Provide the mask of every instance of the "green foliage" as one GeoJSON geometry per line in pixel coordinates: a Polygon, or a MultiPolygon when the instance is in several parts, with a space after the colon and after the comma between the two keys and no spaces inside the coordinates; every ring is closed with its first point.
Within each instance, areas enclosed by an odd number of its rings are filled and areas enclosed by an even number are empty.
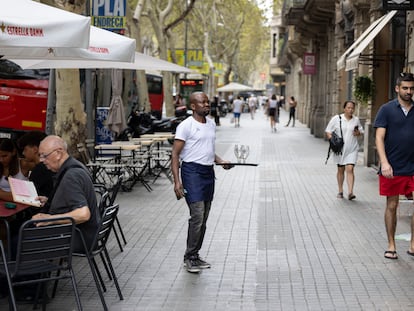
{"type": "MultiPolygon", "coordinates": [[[[205,33],[209,34],[208,53],[213,62],[223,63],[224,67],[241,82],[247,81],[252,72],[260,69],[263,62],[268,63],[269,47],[270,43],[269,36],[269,27],[265,25],[264,12],[259,9],[255,1],[247,0],[196,0],[193,8],[187,16],[181,22],[170,29],[168,41],[168,49],[183,49],[187,41],[187,49],[204,49],[205,33]],[[185,31],[187,21],[187,37],[185,31]]],[[[158,43],[155,39],[153,25],[150,21],[149,12],[150,8],[156,11],[165,8],[169,0],[146,0],[139,26],[141,35],[140,42],[153,41],[153,51],[158,50],[158,43]]],[[[177,18],[185,11],[187,0],[173,0],[172,5],[172,11],[164,18],[164,26],[169,24],[177,18]]],[[[132,15],[138,0],[127,0],[132,15]]],[[[281,5],[282,0],[275,0],[275,5],[281,5]]]]}
{"type": "Polygon", "coordinates": [[[355,78],[354,85],[354,97],[362,104],[367,105],[368,101],[372,99],[375,89],[375,86],[373,81],[370,77],[366,76],[359,76],[355,78]]]}

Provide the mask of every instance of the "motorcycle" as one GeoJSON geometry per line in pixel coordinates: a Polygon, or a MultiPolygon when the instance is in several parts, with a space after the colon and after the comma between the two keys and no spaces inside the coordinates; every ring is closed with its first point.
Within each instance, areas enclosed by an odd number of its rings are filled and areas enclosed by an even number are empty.
{"type": "Polygon", "coordinates": [[[219,109],[220,117],[225,117],[229,111],[227,101],[225,100],[221,100],[219,104],[219,109]]]}
{"type": "Polygon", "coordinates": [[[165,132],[174,133],[179,123],[189,116],[186,114],[182,114],[177,117],[169,117],[158,119],[149,112],[144,112],[134,109],[132,109],[130,114],[127,120],[127,128],[118,135],[117,140],[126,141],[130,138],[138,138],[142,135],[147,134],[152,134],[156,132],[165,132]]]}

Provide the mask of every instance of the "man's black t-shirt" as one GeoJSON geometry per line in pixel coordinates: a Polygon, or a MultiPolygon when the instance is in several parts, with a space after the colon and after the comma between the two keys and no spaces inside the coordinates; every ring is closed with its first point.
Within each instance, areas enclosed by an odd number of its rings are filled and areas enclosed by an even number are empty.
{"type": "Polygon", "coordinates": [[[42,162],[38,163],[31,172],[29,178],[29,180],[33,182],[36,188],[37,192],[39,196],[44,196],[49,197],[51,192],[53,189],[53,179],[54,173],[48,169],[46,167],[42,162]]]}

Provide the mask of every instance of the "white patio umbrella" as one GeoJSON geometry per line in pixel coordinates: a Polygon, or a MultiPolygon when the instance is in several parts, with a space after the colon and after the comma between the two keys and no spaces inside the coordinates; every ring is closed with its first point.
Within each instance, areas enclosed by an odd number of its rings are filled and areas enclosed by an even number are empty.
{"type": "Polygon", "coordinates": [[[135,59],[133,63],[123,62],[118,62],[94,60],[81,60],[83,59],[75,60],[71,59],[61,60],[49,59],[45,60],[15,59],[10,59],[24,69],[43,69],[47,68],[54,69],[83,68],[83,69],[92,68],[97,68],[101,69],[108,68],[129,69],[134,70],[150,70],[176,72],[189,73],[193,72],[191,69],[141,53],[135,52],[135,59]]]}
{"type": "Polygon", "coordinates": [[[239,83],[233,82],[216,89],[219,92],[237,92],[248,91],[252,91],[255,90],[251,87],[239,83]]]}
{"type": "MultiPolygon", "coordinates": [[[[17,59],[21,59],[30,60],[35,63],[41,61],[57,61],[72,60],[75,64],[84,59],[86,63],[92,60],[103,61],[133,62],[135,57],[135,50],[136,44],[135,40],[115,33],[92,26],[90,26],[90,37],[88,49],[78,48],[51,48],[33,47],[30,51],[20,48],[0,48],[0,55],[8,59],[15,59],[14,63],[18,63],[17,59]]],[[[68,68],[92,68],[90,67],[65,67],[68,68]]],[[[58,67],[48,66],[42,68],[60,68],[58,67]]]]}
{"type": "Polygon", "coordinates": [[[39,47],[52,48],[56,47],[69,48],[87,48],[89,44],[90,18],[69,12],[33,1],[29,0],[0,0],[0,56],[3,52],[2,48],[9,47],[20,47],[26,52],[35,47],[39,47]]]}

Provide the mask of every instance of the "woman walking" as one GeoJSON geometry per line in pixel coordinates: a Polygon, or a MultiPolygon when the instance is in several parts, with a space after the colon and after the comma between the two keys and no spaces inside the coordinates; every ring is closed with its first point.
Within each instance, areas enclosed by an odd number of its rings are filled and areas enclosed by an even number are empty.
{"type": "Polygon", "coordinates": [[[297,102],[293,96],[291,96],[289,102],[289,118],[288,123],[284,126],[287,127],[288,127],[290,123],[291,119],[292,121],[292,127],[296,126],[295,125],[295,114],[297,103],[297,102]]]}
{"type": "Polygon", "coordinates": [[[356,104],[352,101],[346,101],[344,104],[344,113],[332,117],[325,130],[328,140],[331,138],[333,132],[335,132],[338,136],[343,137],[344,143],[342,154],[334,155],[334,160],[337,165],[337,175],[338,191],[337,198],[343,198],[343,184],[346,176],[348,191],[348,199],[352,200],[356,198],[353,192],[355,178],[354,177],[354,167],[357,161],[359,148],[358,137],[363,134],[363,128],[358,117],[353,116],[356,104]]]}
{"type": "Polygon", "coordinates": [[[268,113],[269,113],[271,129],[272,132],[276,132],[276,121],[278,116],[277,115],[277,103],[276,96],[274,93],[269,101],[268,113]]]}

